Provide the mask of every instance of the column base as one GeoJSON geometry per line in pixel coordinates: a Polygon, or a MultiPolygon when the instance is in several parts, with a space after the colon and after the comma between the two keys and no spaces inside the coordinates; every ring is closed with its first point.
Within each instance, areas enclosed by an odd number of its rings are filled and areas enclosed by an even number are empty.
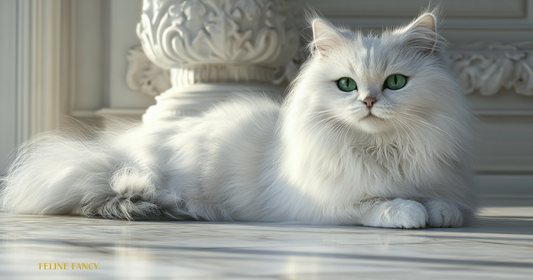
{"type": "Polygon", "coordinates": [[[164,121],[171,121],[180,119],[184,117],[197,116],[201,114],[217,104],[232,97],[237,96],[242,93],[248,96],[259,95],[268,95],[274,98],[279,98],[283,96],[283,90],[272,85],[259,83],[233,84],[224,83],[216,84],[196,84],[188,86],[180,86],[171,88],[160,95],[155,97],[157,104],[149,107],[143,117],[143,124],[164,121]]]}

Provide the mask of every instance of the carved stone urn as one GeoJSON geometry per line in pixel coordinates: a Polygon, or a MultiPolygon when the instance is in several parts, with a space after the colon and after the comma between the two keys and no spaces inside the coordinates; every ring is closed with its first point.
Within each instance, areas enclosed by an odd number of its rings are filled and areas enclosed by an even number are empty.
{"type": "Polygon", "coordinates": [[[280,0],[144,0],[141,19],[137,26],[137,34],[141,41],[143,50],[149,59],[161,68],[170,69],[170,80],[172,87],[156,97],[157,104],[149,108],[143,116],[144,123],[170,120],[199,114],[214,104],[235,94],[268,94],[277,95],[281,94],[280,90],[272,84],[274,70],[288,62],[294,55],[299,47],[299,35],[294,25],[287,4],[280,0]]]}

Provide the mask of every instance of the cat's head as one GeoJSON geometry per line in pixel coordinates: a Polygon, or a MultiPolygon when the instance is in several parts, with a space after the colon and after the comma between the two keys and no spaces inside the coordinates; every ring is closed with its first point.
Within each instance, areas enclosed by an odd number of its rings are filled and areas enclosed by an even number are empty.
{"type": "Polygon", "coordinates": [[[444,41],[437,33],[436,16],[432,13],[424,13],[407,26],[384,32],[378,36],[366,36],[358,32],[337,28],[323,19],[316,18],[311,21],[313,32],[311,56],[294,85],[294,90],[298,92],[292,99],[305,99],[305,110],[320,114],[325,118],[349,125],[371,134],[387,132],[395,128],[410,129],[422,126],[433,113],[440,113],[460,104],[462,99],[456,100],[457,96],[461,97],[460,88],[445,66],[442,57],[444,41]]]}

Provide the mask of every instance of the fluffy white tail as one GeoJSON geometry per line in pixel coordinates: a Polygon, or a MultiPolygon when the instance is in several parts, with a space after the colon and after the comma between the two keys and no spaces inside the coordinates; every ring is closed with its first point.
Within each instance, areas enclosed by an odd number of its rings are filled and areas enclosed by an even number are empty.
{"type": "Polygon", "coordinates": [[[149,172],[136,167],[134,163],[129,163],[125,154],[107,144],[104,140],[94,141],[78,141],[55,135],[45,135],[22,146],[6,177],[2,178],[1,200],[4,210],[8,212],[32,214],[78,214],[86,216],[100,216],[105,218],[124,219],[157,219],[165,216],[163,211],[157,205],[154,181],[149,172]]]}

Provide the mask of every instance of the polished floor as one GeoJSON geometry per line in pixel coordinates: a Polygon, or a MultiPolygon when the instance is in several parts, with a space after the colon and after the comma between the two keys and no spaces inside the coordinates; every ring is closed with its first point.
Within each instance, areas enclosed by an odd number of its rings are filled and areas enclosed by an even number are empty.
{"type": "Polygon", "coordinates": [[[473,226],[459,229],[398,230],[343,226],[316,226],[258,223],[157,222],[132,222],[57,216],[32,216],[0,214],[0,279],[235,279],[485,279],[533,279],[533,198],[517,199],[486,199],[478,220],[473,226]]]}

